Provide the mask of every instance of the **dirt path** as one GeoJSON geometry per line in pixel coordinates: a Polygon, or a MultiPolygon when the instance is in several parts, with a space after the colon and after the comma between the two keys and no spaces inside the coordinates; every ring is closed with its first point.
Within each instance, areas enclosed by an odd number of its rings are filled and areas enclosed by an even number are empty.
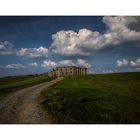
{"type": "Polygon", "coordinates": [[[42,109],[39,102],[38,98],[40,94],[40,91],[45,88],[61,80],[63,78],[59,78],[52,81],[44,83],[30,87],[23,89],[13,93],[7,95],[7,96],[0,100],[0,124],[39,124],[50,123],[49,117],[47,121],[46,119],[46,115],[44,111],[42,109]]]}

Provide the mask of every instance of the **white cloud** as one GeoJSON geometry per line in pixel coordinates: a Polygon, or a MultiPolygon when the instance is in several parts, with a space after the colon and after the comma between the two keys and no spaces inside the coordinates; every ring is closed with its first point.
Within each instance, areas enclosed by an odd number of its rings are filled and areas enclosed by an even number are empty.
{"type": "Polygon", "coordinates": [[[22,48],[19,50],[18,50],[16,54],[19,56],[28,57],[34,58],[38,58],[43,57],[44,58],[48,57],[48,49],[44,47],[40,46],[39,48],[22,48]]]}
{"type": "Polygon", "coordinates": [[[41,46],[37,48],[28,48],[14,49],[14,45],[11,43],[7,41],[3,41],[5,42],[0,42],[0,55],[15,55],[24,57],[35,58],[42,58],[40,57],[45,58],[49,57],[48,56],[48,49],[44,47],[41,46]]]}
{"type": "Polygon", "coordinates": [[[63,30],[56,33],[52,35],[52,39],[53,41],[51,45],[51,48],[52,52],[58,54],[66,56],[77,55],[81,55],[86,56],[91,55],[93,51],[102,49],[110,45],[114,45],[128,41],[131,41],[140,39],[140,31],[131,30],[129,27],[130,24],[134,23],[134,24],[138,22],[137,18],[135,17],[122,17],[124,16],[118,17],[109,17],[105,16],[107,17],[103,17],[103,22],[106,24],[107,28],[106,32],[103,34],[99,33],[99,32],[86,29],[81,29],[77,32],[76,32],[72,30],[65,31],[63,30]]]}
{"type": "Polygon", "coordinates": [[[30,66],[37,67],[39,65],[35,62],[31,63],[29,63],[30,66]]]}
{"type": "Polygon", "coordinates": [[[134,23],[134,24],[138,22],[138,21],[137,17],[133,17],[135,16],[131,17],[125,16],[126,17],[121,16],[115,17],[111,17],[105,16],[107,17],[103,17],[103,21],[107,26],[108,28],[107,33],[110,34],[113,40],[111,41],[118,41],[118,43],[125,42],[123,41],[128,41],[140,39],[140,32],[134,31],[136,30],[131,30],[129,27],[130,24],[134,23]]]}
{"type": "Polygon", "coordinates": [[[83,67],[90,68],[91,66],[91,64],[87,63],[86,60],[82,59],[78,59],[77,62],[78,65],[83,67]]]}
{"type": "Polygon", "coordinates": [[[27,67],[22,64],[19,63],[15,64],[9,64],[4,67],[11,69],[16,69],[25,68],[27,67]]]}
{"type": "Polygon", "coordinates": [[[85,52],[84,49],[88,49],[93,47],[93,45],[95,49],[97,49],[97,45],[99,36],[100,36],[98,32],[93,32],[89,30],[85,29],[80,29],[78,33],[71,30],[67,31],[60,31],[55,34],[52,35],[52,39],[53,41],[51,45],[51,48],[52,52],[57,54],[69,56],[74,55],[83,55],[87,56],[90,55],[90,52],[85,52]]]}
{"type": "Polygon", "coordinates": [[[3,41],[5,42],[0,42],[0,55],[10,55],[14,53],[13,44],[7,41],[3,41]]]}
{"type": "Polygon", "coordinates": [[[73,61],[71,60],[61,60],[63,61],[59,61],[58,65],[63,66],[74,66],[75,65],[73,61]]]}
{"type": "Polygon", "coordinates": [[[139,58],[134,61],[130,61],[130,66],[135,67],[139,66],[140,68],[140,58],[139,58]]]}
{"type": "Polygon", "coordinates": [[[90,65],[87,61],[86,63],[86,60],[80,59],[75,60],[77,61],[67,60],[62,60],[58,62],[56,62],[49,60],[44,60],[42,65],[40,66],[44,67],[49,68],[54,68],[58,66],[77,66],[89,68],[91,67],[91,63],[90,65]]]}
{"type": "Polygon", "coordinates": [[[137,60],[129,60],[129,61],[125,59],[119,60],[117,60],[116,64],[117,62],[117,67],[126,67],[127,66],[129,71],[139,71],[140,69],[140,58],[135,59],[137,60]]]}
{"type": "Polygon", "coordinates": [[[68,60],[63,60],[58,62],[57,65],[58,66],[77,66],[89,68],[91,67],[91,64],[87,63],[86,60],[82,59],[77,59],[76,61],[68,60]]]}
{"type": "Polygon", "coordinates": [[[5,49],[5,47],[1,42],[0,47],[0,49],[5,49]]]}
{"type": "Polygon", "coordinates": [[[60,66],[77,66],[89,68],[92,66],[90,64],[85,61],[87,60],[81,59],[76,59],[78,60],[74,62],[71,60],[65,60],[59,61],[57,65],[60,66]]]}
{"type": "Polygon", "coordinates": [[[40,66],[47,68],[55,68],[57,64],[56,63],[56,62],[49,60],[44,60],[42,65],[40,66]]]}
{"type": "Polygon", "coordinates": [[[117,60],[117,66],[120,67],[124,66],[128,66],[129,62],[128,60],[124,59],[120,60],[117,60]]]}

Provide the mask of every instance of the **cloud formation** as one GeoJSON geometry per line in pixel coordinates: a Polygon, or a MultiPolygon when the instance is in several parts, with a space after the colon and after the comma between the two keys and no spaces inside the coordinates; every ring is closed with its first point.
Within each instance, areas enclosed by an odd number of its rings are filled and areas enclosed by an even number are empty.
{"type": "Polygon", "coordinates": [[[63,61],[59,61],[57,65],[60,66],[74,66],[75,65],[73,61],[71,60],[61,60],[63,61]]]}
{"type": "Polygon", "coordinates": [[[5,42],[0,42],[0,55],[14,55],[23,57],[34,58],[47,58],[48,56],[48,49],[45,47],[41,46],[37,48],[25,48],[17,49],[13,47],[15,46],[11,43],[7,41],[3,41],[5,42]]]}
{"type": "Polygon", "coordinates": [[[117,60],[117,66],[119,67],[128,66],[129,62],[128,60],[124,59],[120,60],[117,60]]]}
{"type": "Polygon", "coordinates": [[[107,47],[107,46],[116,45],[129,41],[134,41],[140,39],[140,31],[138,31],[130,29],[130,26],[132,23],[135,24],[137,23],[139,19],[136,17],[122,17],[124,16],[118,17],[109,17],[105,16],[102,20],[106,25],[107,29],[104,34],[99,33],[98,31],[94,31],[86,29],[87,28],[81,29],[77,32],[76,32],[72,30],[65,31],[63,30],[56,33],[52,35],[52,40],[51,49],[53,53],[58,54],[64,56],[78,55],[79,56],[87,56],[91,55],[93,51],[98,50],[100,50],[107,47]]]}
{"type": "Polygon", "coordinates": [[[118,60],[117,60],[116,64],[117,62],[117,67],[124,67],[128,66],[130,69],[134,69],[139,70],[140,66],[140,58],[135,59],[137,60],[130,60],[130,61],[126,59],[118,60]]]}
{"type": "Polygon", "coordinates": [[[44,60],[42,65],[41,66],[49,69],[52,68],[56,67],[56,63],[54,61],[48,60],[44,60]]]}
{"type": "Polygon", "coordinates": [[[48,68],[48,69],[57,67],[58,66],[77,66],[89,68],[91,67],[91,63],[90,65],[87,61],[86,63],[86,60],[82,59],[77,59],[76,61],[68,60],[62,60],[58,62],[56,62],[49,60],[44,60],[42,65],[40,66],[44,67],[48,68]]]}
{"type": "Polygon", "coordinates": [[[40,46],[39,48],[22,48],[15,53],[19,56],[33,58],[43,58],[41,57],[45,58],[48,57],[48,49],[44,47],[40,46]]]}
{"type": "Polygon", "coordinates": [[[140,68],[140,58],[139,58],[134,61],[130,61],[130,66],[134,67],[138,67],[139,66],[140,68]]]}
{"type": "Polygon", "coordinates": [[[82,59],[78,59],[77,62],[78,66],[89,68],[91,67],[91,64],[87,63],[86,60],[82,59]]]}
{"type": "Polygon", "coordinates": [[[36,67],[39,65],[35,62],[31,62],[33,63],[29,63],[29,66],[36,67]]]}
{"type": "Polygon", "coordinates": [[[124,16],[126,17],[121,16],[113,17],[109,17],[105,16],[107,17],[103,17],[103,21],[106,25],[108,28],[107,32],[110,36],[111,34],[112,42],[113,40],[112,44],[115,41],[117,44],[122,42],[135,40],[140,39],[140,33],[139,31],[131,30],[129,26],[130,25],[133,23],[134,24],[138,22],[138,18],[133,16],[134,17],[130,17],[124,16]]]}
{"type": "Polygon", "coordinates": [[[0,42],[0,55],[10,55],[14,53],[14,51],[13,46],[14,48],[13,44],[7,41],[3,41],[5,42],[0,42]]]}
{"type": "Polygon", "coordinates": [[[27,67],[22,64],[18,63],[16,64],[9,64],[5,66],[6,68],[11,69],[18,69],[25,68],[27,67]]]}

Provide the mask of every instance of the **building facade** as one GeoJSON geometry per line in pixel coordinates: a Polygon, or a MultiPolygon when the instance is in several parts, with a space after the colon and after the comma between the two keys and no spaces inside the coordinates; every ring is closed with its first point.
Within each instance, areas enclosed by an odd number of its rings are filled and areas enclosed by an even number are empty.
{"type": "Polygon", "coordinates": [[[54,69],[49,73],[47,74],[51,77],[58,77],[72,75],[86,75],[87,73],[87,68],[82,68],[74,66],[65,66],[61,67],[56,67],[56,69],[54,69]]]}

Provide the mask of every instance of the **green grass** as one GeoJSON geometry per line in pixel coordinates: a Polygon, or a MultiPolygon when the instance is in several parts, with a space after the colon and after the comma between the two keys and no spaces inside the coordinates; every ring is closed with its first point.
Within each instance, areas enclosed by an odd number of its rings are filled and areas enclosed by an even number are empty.
{"type": "Polygon", "coordinates": [[[45,110],[47,110],[52,116],[54,123],[67,124],[124,124],[131,124],[140,123],[140,73],[121,73],[119,74],[107,74],[97,75],[77,76],[73,76],[65,77],[63,80],[47,89],[42,91],[41,98],[43,99],[42,104],[45,110]]]}
{"type": "Polygon", "coordinates": [[[6,93],[12,92],[23,88],[35,85],[41,83],[46,82],[52,80],[52,78],[44,76],[45,77],[41,77],[37,76],[39,77],[35,76],[37,77],[31,76],[14,76],[12,77],[8,77],[0,78],[0,95],[2,95],[6,93]]]}

